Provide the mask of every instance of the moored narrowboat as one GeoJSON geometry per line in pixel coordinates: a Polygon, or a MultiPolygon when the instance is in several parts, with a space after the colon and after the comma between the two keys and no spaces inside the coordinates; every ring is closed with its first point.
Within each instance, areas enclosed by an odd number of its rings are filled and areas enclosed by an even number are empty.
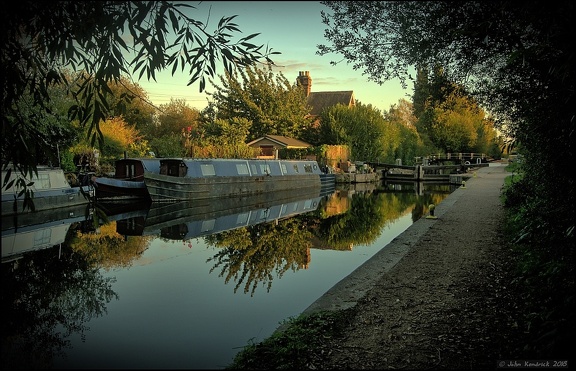
{"type": "Polygon", "coordinates": [[[124,200],[139,199],[148,200],[150,197],[146,186],[144,182],[144,172],[158,173],[160,169],[160,160],[156,158],[123,158],[115,162],[115,170],[114,177],[97,177],[94,181],[95,191],[97,200],[124,200]]]}
{"type": "Polygon", "coordinates": [[[2,188],[2,216],[8,216],[18,214],[25,214],[34,211],[38,211],[58,209],[89,204],[94,195],[94,189],[92,185],[75,186],[71,186],[62,168],[42,165],[36,166],[37,174],[35,173],[31,176],[24,177],[14,166],[10,165],[1,170],[2,175],[0,183],[2,188]],[[28,186],[28,190],[33,192],[33,197],[31,200],[34,206],[34,210],[28,207],[24,207],[25,195],[22,188],[20,186],[19,181],[23,180],[28,186]]]}
{"type": "Polygon", "coordinates": [[[321,188],[321,178],[322,172],[317,162],[313,160],[276,160],[248,159],[200,159],[166,158],[160,160],[160,173],[145,171],[144,176],[144,181],[153,202],[208,199],[248,195],[297,189],[321,188]]]}

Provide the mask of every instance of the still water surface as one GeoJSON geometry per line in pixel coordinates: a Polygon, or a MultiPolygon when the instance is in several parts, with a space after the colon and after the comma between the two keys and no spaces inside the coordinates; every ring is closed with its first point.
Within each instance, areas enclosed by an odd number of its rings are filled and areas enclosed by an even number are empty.
{"type": "MultiPolygon", "coordinates": [[[[161,213],[143,212],[147,218],[127,216],[143,214],[124,206],[108,217],[108,222],[98,217],[102,211],[96,211],[88,222],[73,224],[64,242],[53,247],[25,254],[19,259],[2,264],[3,282],[3,308],[14,319],[3,325],[3,344],[9,340],[12,363],[44,368],[71,369],[109,368],[168,369],[222,369],[232,362],[235,355],[247,344],[264,340],[285,320],[297,316],[329,289],[366,261],[428,211],[428,205],[440,203],[454,188],[449,185],[380,185],[352,185],[328,195],[304,195],[272,205],[264,203],[247,208],[236,205],[220,206],[198,220],[196,211],[162,218],[161,213]],[[224,218],[244,223],[245,227],[219,225],[224,218]],[[141,230],[151,219],[155,224],[141,230]],[[282,212],[289,217],[275,218],[282,212]],[[224,230],[212,235],[210,230],[224,230]]],[[[3,347],[3,359],[9,347],[3,347]]]]}

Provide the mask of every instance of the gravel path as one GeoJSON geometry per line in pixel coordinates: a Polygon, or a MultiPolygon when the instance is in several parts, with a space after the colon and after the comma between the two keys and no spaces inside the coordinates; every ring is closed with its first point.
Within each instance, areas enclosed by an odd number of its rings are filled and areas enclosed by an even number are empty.
{"type": "Polygon", "coordinates": [[[355,307],[357,315],[352,318],[342,337],[326,339],[325,350],[309,368],[323,369],[495,369],[500,360],[517,359],[515,345],[523,339],[517,321],[519,310],[512,283],[513,278],[508,268],[512,263],[513,256],[505,244],[501,230],[504,213],[500,200],[500,193],[506,176],[505,163],[491,163],[489,167],[479,168],[466,184],[452,193],[435,208],[436,219],[421,218],[372,258],[336,285],[307,309],[304,313],[355,307]]]}

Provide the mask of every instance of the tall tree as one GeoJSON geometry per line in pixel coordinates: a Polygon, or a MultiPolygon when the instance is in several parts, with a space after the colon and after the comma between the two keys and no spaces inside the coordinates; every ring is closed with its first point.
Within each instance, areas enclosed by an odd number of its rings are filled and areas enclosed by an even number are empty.
{"type": "Polygon", "coordinates": [[[340,104],[325,109],[322,113],[320,119],[320,135],[327,140],[326,144],[345,144],[350,147],[352,159],[359,161],[381,161],[394,160],[393,154],[399,144],[400,139],[398,127],[385,120],[381,112],[372,106],[358,103],[353,108],[340,104]]]}
{"type": "Polygon", "coordinates": [[[416,157],[422,157],[432,152],[431,148],[426,148],[420,134],[416,128],[416,118],[413,113],[414,111],[412,104],[408,101],[404,99],[400,99],[397,105],[392,105],[388,111],[384,113],[384,119],[399,128],[399,143],[394,152],[394,159],[400,159],[404,165],[411,165],[415,163],[416,157]]]}
{"type": "Polygon", "coordinates": [[[187,103],[185,99],[177,99],[171,98],[170,102],[159,106],[160,113],[157,115],[154,126],[144,133],[151,139],[155,137],[159,137],[173,133],[181,134],[182,130],[190,127],[195,130],[198,127],[200,118],[200,111],[195,108],[190,107],[187,103]]]}
{"type": "Polygon", "coordinates": [[[286,79],[281,72],[275,75],[270,64],[265,70],[257,67],[250,67],[225,76],[220,76],[220,85],[214,84],[216,91],[213,95],[213,104],[217,111],[217,118],[226,119],[237,117],[243,117],[253,122],[247,140],[253,140],[266,135],[282,135],[291,137],[300,138],[304,129],[310,125],[306,116],[311,110],[300,87],[286,79]]]}
{"type": "Polygon", "coordinates": [[[416,78],[414,84],[414,88],[412,98],[413,109],[413,113],[415,117],[420,117],[425,110],[430,96],[430,87],[428,77],[428,69],[421,66],[417,68],[417,73],[416,78]]]}
{"type": "Polygon", "coordinates": [[[25,0],[13,4],[2,12],[1,74],[0,78],[3,94],[1,107],[2,119],[2,164],[14,163],[26,175],[35,170],[38,158],[28,155],[33,144],[48,155],[52,151],[34,128],[38,122],[29,122],[31,118],[20,115],[18,103],[27,91],[36,109],[48,112],[50,108],[49,87],[55,83],[68,83],[76,103],[69,112],[71,119],[78,119],[82,126],[87,126],[92,145],[104,139],[98,125],[111,114],[108,98],[111,93],[108,83],[120,81],[122,75],[133,74],[139,78],[156,79],[156,72],[170,68],[173,74],[177,69],[188,69],[190,76],[189,85],[199,80],[201,92],[205,89],[206,77],[213,77],[217,73],[216,62],[222,63],[227,74],[262,60],[271,64],[270,56],[278,53],[251,43],[258,34],[235,38],[240,31],[232,16],[221,18],[213,34],[206,31],[208,25],[189,16],[185,11],[196,8],[189,3],[177,3],[168,1],[87,1],[41,2],[25,0]],[[71,82],[63,71],[68,68],[73,71],[83,70],[90,78],[77,83],[71,82]],[[175,42],[168,36],[175,35],[175,42]]]}
{"type": "Polygon", "coordinates": [[[150,146],[155,154],[162,157],[171,156],[184,156],[185,152],[185,137],[190,133],[197,130],[200,118],[200,112],[196,109],[189,106],[184,99],[171,99],[169,103],[160,105],[159,110],[161,113],[155,118],[154,125],[150,127],[142,133],[148,141],[150,146]]]}
{"type": "Polygon", "coordinates": [[[111,82],[109,85],[112,95],[109,99],[109,104],[111,111],[110,115],[116,117],[121,116],[127,124],[134,125],[136,129],[143,133],[150,131],[153,126],[155,117],[158,109],[149,101],[147,92],[142,87],[125,76],[121,76],[119,80],[111,82]]]}

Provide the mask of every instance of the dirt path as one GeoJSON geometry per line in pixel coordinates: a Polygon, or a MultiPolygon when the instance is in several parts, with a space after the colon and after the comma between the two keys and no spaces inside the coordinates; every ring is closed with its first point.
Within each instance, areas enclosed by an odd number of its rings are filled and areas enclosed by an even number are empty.
{"type": "Polygon", "coordinates": [[[500,200],[500,194],[506,175],[505,164],[491,164],[476,171],[476,175],[469,179],[465,188],[459,188],[437,206],[435,212],[436,219],[420,219],[372,258],[310,306],[305,313],[326,309],[342,309],[356,305],[357,313],[341,338],[326,339],[325,353],[318,356],[317,364],[312,364],[309,368],[328,369],[495,369],[499,360],[516,359],[511,350],[521,335],[515,322],[517,310],[508,267],[511,263],[512,256],[504,244],[500,229],[504,215],[500,200]]]}

